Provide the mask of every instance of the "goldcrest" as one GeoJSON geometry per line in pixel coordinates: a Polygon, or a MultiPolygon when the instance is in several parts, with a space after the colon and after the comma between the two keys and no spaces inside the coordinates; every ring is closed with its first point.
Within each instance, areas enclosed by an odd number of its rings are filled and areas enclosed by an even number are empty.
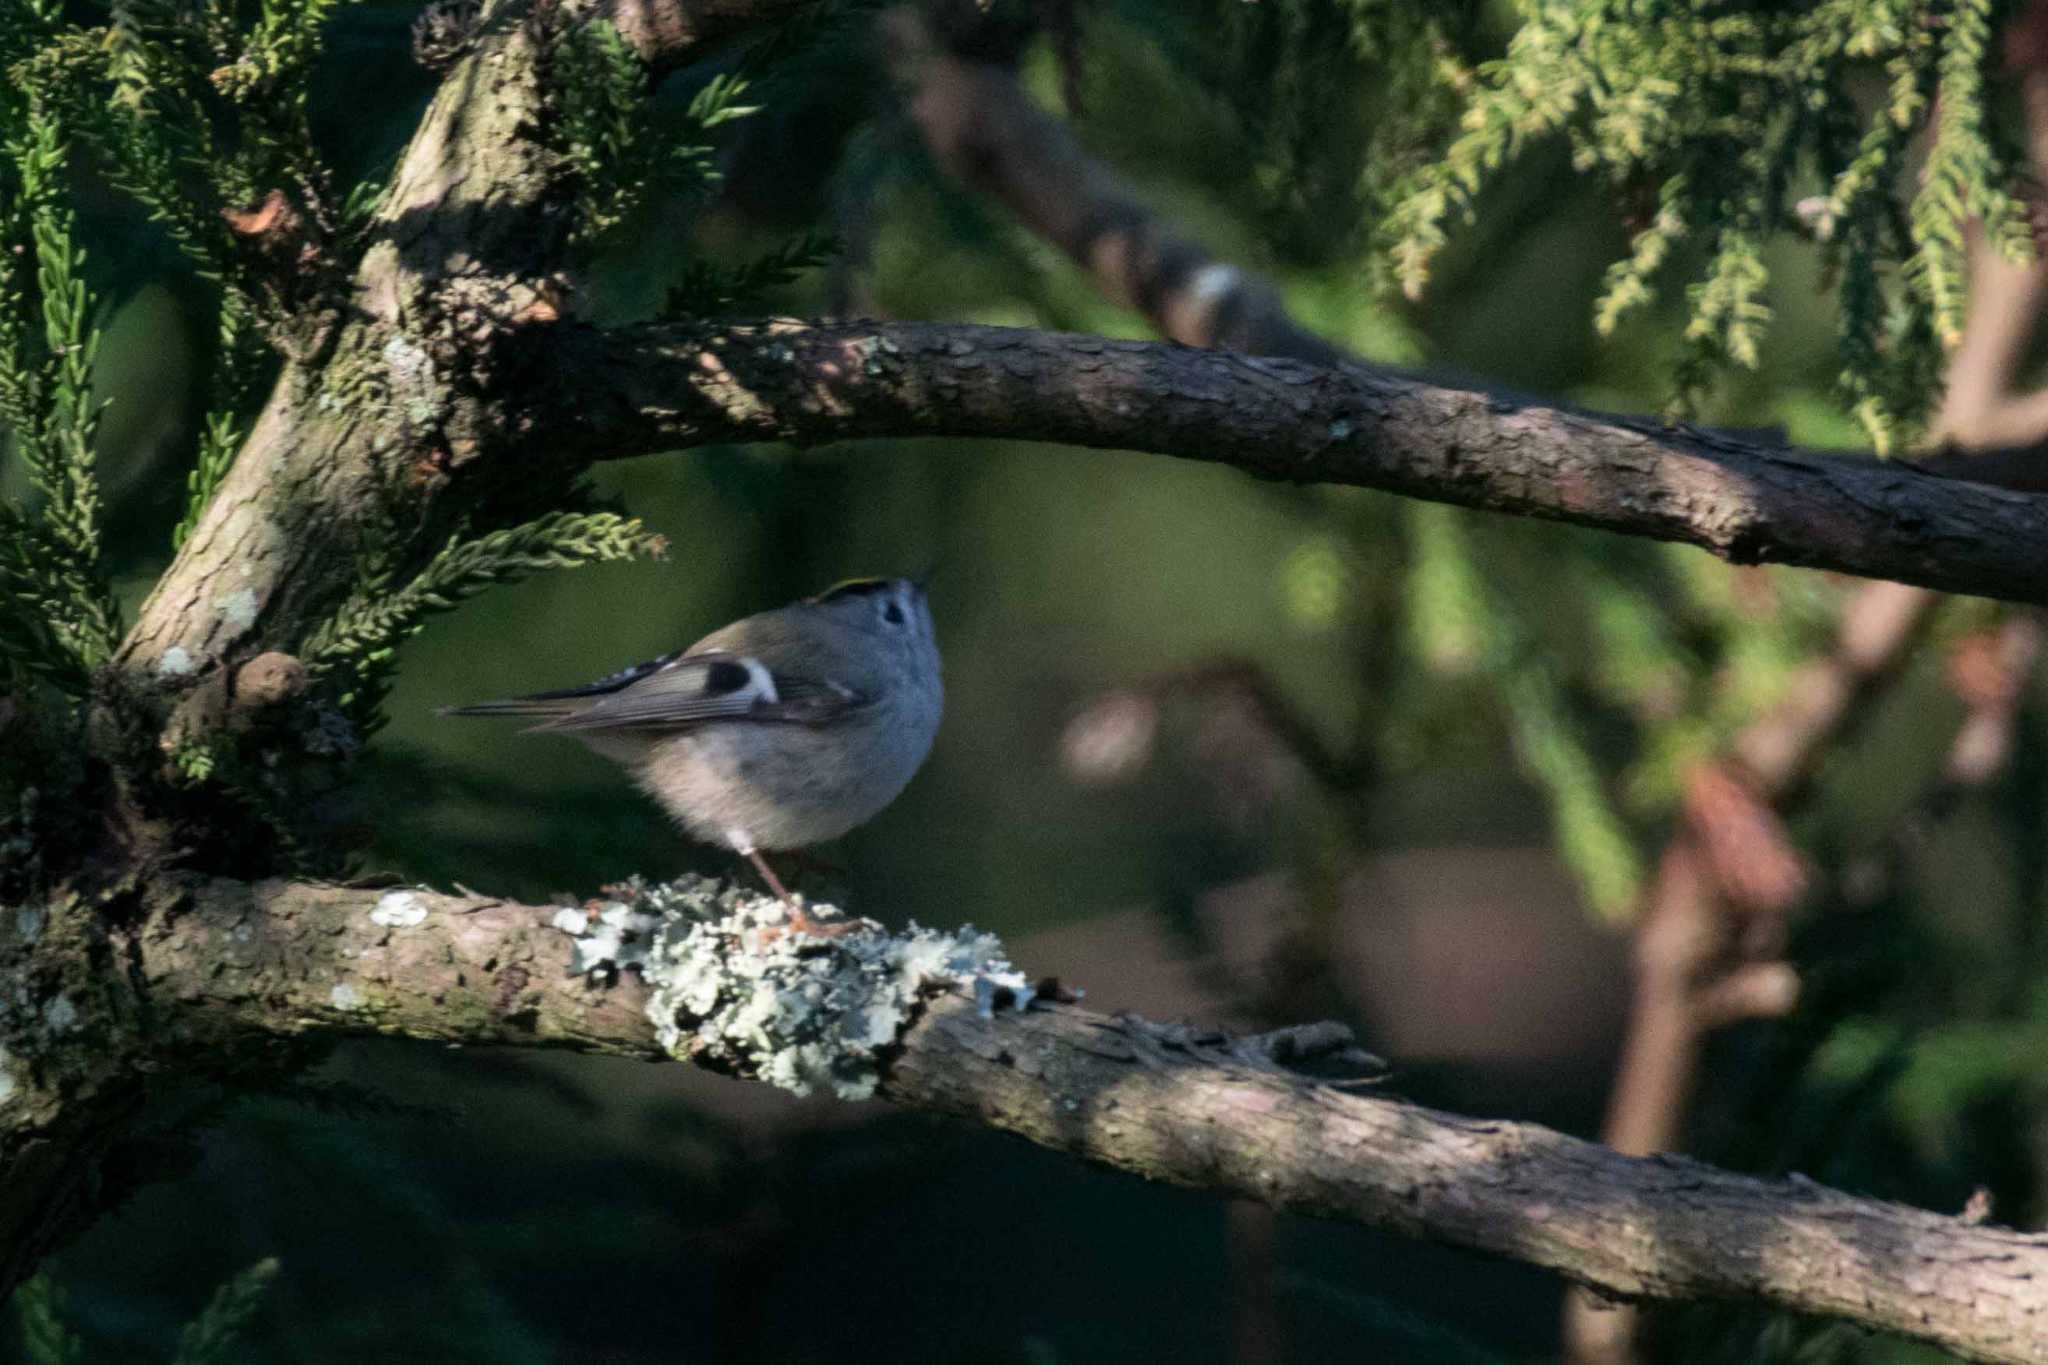
{"type": "Polygon", "coordinates": [[[845,581],[818,595],[734,622],[681,651],[629,668],[585,686],[446,709],[441,714],[538,718],[528,733],[565,733],[624,766],[693,838],[731,848],[752,861],[777,896],[791,898],[761,853],[797,849],[838,837],[881,811],[902,791],[930,751],[943,709],[941,665],[925,591],[914,580],[874,578],[845,581]]]}

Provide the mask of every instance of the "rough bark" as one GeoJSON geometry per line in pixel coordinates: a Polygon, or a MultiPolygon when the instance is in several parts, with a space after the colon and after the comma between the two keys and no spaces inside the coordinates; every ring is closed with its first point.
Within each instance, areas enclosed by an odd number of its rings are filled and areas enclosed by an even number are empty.
{"type": "MultiPolygon", "coordinates": [[[[1830,461],[1710,435],[1447,388],[1389,372],[987,328],[907,325],[588,328],[573,322],[573,281],[563,274],[568,188],[547,139],[545,23],[574,22],[582,7],[492,4],[402,158],[338,324],[286,370],[225,485],[145,606],[114,670],[131,687],[108,710],[221,682],[261,650],[293,650],[346,590],[366,543],[405,558],[440,540],[452,515],[492,489],[560,476],[596,459],[716,442],[919,435],[1053,440],[1225,461],[1267,477],[1352,484],[1699,544],[1733,560],[1774,559],[2036,600],[2048,513],[2024,497],[1865,462],[1830,461]]],[[[2040,1239],[1676,1162],[1630,1160],[1527,1126],[1462,1121],[1385,1099],[1345,1096],[1152,1026],[1058,1008],[989,1022],[946,1000],[901,1038],[883,1089],[898,1104],[965,1115],[1106,1165],[1516,1256],[1625,1295],[1741,1295],[1895,1328],[1989,1360],[2042,1361],[2048,1253],[2040,1239]]],[[[369,1033],[651,1056],[654,1038],[630,980],[600,992],[569,976],[545,910],[476,897],[420,897],[428,917],[407,927],[372,922],[377,892],[185,878],[139,857],[80,876],[95,892],[0,920],[0,973],[18,988],[0,1011],[7,1050],[0,1053],[0,1278],[12,1281],[97,1206],[87,1191],[158,1085],[260,1063],[294,1040],[369,1033]]],[[[614,14],[656,59],[797,7],[776,0],[667,0],[614,14]]]]}
{"type": "Polygon", "coordinates": [[[993,437],[1145,451],[1230,464],[1265,478],[1369,487],[1427,499],[1697,545],[1734,563],[1783,562],[2014,600],[2039,601],[2048,588],[2048,502],[2017,492],[1927,474],[1905,463],[1823,455],[1650,420],[1597,414],[1494,392],[1450,388],[1378,366],[1319,367],[1296,361],[1129,341],[960,324],[768,322],[717,327],[643,326],[605,332],[566,325],[531,337],[529,404],[519,423],[541,457],[578,461],[735,441],[824,442],[875,436],[993,437]]]}
{"type": "Polygon", "coordinates": [[[445,78],[402,157],[353,280],[348,320],[316,355],[285,369],[220,490],[143,607],[116,661],[121,671],[160,688],[189,689],[271,645],[290,650],[344,594],[368,544],[394,549],[400,559],[446,534],[437,510],[460,469],[499,439],[497,389],[505,382],[488,368],[490,339],[552,313],[563,286],[556,274],[571,220],[560,190],[560,164],[541,136],[550,119],[544,89],[546,37],[522,3],[494,6],[472,49],[445,78]]]}
{"type": "MultiPolygon", "coordinates": [[[[1652,1298],[1742,1297],[1891,1330],[1985,1361],[2048,1362],[2048,1239],[1832,1191],[1796,1177],[1776,1182],[1731,1174],[1676,1157],[1633,1158],[1529,1124],[1460,1118],[1380,1095],[1349,1093],[1286,1071],[1220,1036],[1058,1005],[982,1018],[966,997],[943,996],[905,1030],[884,1065],[881,1096],[905,1108],[960,1116],[1143,1178],[1232,1193],[1290,1210],[1422,1236],[1542,1265],[1613,1295],[1652,1298]]],[[[565,973],[570,941],[548,925],[558,910],[469,895],[404,892],[417,924],[379,924],[370,917],[391,893],[279,882],[249,883],[198,881],[117,940],[139,999],[164,1024],[149,1045],[181,1059],[232,1048],[252,1034],[289,1037],[377,1033],[464,1044],[552,1045],[625,1056],[660,1056],[634,975],[606,988],[565,973]]]]}

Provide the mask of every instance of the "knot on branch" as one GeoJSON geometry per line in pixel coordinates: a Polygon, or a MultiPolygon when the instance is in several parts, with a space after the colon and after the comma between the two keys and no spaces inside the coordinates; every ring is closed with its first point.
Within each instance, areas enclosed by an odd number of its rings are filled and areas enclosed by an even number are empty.
{"type": "Polygon", "coordinates": [[[553,923],[577,939],[571,970],[581,973],[636,967],[649,987],[646,1009],[662,1046],[671,1055],[762,1080],[802,1096],[823,1089],[843,1099],[869,1099],[881,1080],[882,1053],[896,1043],[927,1000],[951,990],[971,993],[984,1017],[1001,1007],[1023,1010],[1038,993],[1009,961],[998,938],[967,926],[951,933],[911,926],[895,935],[873,920],[844,918],[834,906],[811,906],[794,916],[780,900],[750,892],[728,891],[707,878],[689,877],[663,885],[633,881],[607,889],[615,898],[561,911],[553,923]]]}
{"type": "Polygon", "coordinates": [[[428,72],[440,73],[449,69],[473,47],[480,27],[482,8],[480,0],[437,0],[425,8],[414,20],[411,31],[412,49],[415,61],[428,72]]]}
{"type": "Polygon", "coordinates": [[[232,693],[231,709],[242,712],[253,712],[266,710],[301,695],[308,686],[309,676],[305,665],[294,656],[277,651],[266,651],[245,663],[236,671],[232,693]]]}
{"type": "Polygon", "coordinates": [[[1185,1023],[1159,1023],[1122,1011],[1109,1020],[1129,1053],[1127,1059],[1155,1069],[1170,1065],[1176,1056],[1202,1065],[1246,1068],[1257,1072],[1294,1074],[1313,1064],[1333,1066],[1357,1074],[1323,1083],[1342,1086],[1370,1085],[1384,1079],[1389,1068],[1384,1060],[1358,1047],[1351,1028],[1333,1021],[1321,1021],[1238,1037],[1222,1030],[1185,1023]]]}

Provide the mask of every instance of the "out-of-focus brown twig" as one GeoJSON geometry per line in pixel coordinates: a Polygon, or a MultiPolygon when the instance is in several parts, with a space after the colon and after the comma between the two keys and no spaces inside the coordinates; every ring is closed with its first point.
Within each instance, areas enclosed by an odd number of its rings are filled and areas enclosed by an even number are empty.
{"type": "MultiPolygon", "coordinates": [[[[1708,871],[1721,861],[1700,851],[1715,841],[1689,799],[1687,827],[1669,845],[1636,943],[1636,998],[1602,1140],[1617,1150],[1642,1156],[1677,1146],[1705,1034],[1741,1019],[1780,1016],[1796,1002],[1798,981],[1788,964],[1766,960],[1775,948],[1787,899],[1770,909],[1766,897],[1744,896],[1741,885],[1797,896],[1767,839],[1755,844],[1764,861],[1731,887],[1708,871]]],[[[2039,617],[2028,611],[1961,642],[1949,657],[1949,682],[1968,705],[1938,776],[1893,827],[1882,844],[1847,874],[1845,890],[1853,902],[1869,902],[1883,893],[1932,827],[1965,797],[1993,782],[2006,767],[2025,682],[2042,655],[2043,629],[2039,617]]],[[[1864,676],[1901,658],[1927,603],[1872,603],[1875,585],[1852,601],[1834,657],[1811,665],[1812,692],[1855,693],[1852,658],[1859,659],[1864,676]],[[1859,636],[1854,612],[1870,612],[1859,636]]],[[[1581,1365],[1615,1365],[1634,1360],[1640,1310],[1607,1304],[1575,1289],[1568,1299],[1565,1328],[1568,1358],[1581,1365]]],[[[1779,799],[1795,788],[1796,758],[1820,754],[1835,729],[1810,723],[1819,707],[1787,705],[1743,734],[1757,750],[1780,760],[1779,799]]],[[[1726,799],[1724,774],[1706,780],[1707,806],[1726,799]]],[[[1726,814],[1706,816],[1707,827],[1726,820],[1726,814]]],[[[1852,708],[1829,708],[1840,718],[1852,708]]]]}
{"type": "MultiPolygon", "coordinates": [[[[1879,582],[1860,590],[1845,609],[1833,648],[1798,673],[1779,706],[1740,733],[1721,760],[1703,764],[1689,779],[1680,825],[1660,862],[1636,942],[1635,1004],[1604,1137],[1631,1154],[1665,1151],[1677,1146],[1705,1035],[1739,1019],[1782,1016],[1796,1004],[1799,980],[1781,956],[1786,914],[1805,892],[1808,876],[1778,814],[1875,689],[1897,672],[1938,599],[1927,590],[1879,582]]],[[[892,66],[909,89],[913,116],[936,162],[958,180],[989,195],[1092,274],[1105,293],[1136,307],[1166,336],[1186,343],[1333,362],[1344,354],[1288,319],[1271,286],[1220,262],[1152,214],[1056,120],[1031,103],[1008,68],[943,51],[917,13],[900,9],[887,20],[892,66]]],[[[1368,775],[1359,760],[1333,754],[1252,666],[1221,660],[1115,693],[1092,706],[1069,729],[1062,749],[1075,775],[1102,780],[1128,772],[1150,754],[1162,701],[1178,692],[1232,697],[1299,768],[1329,788],[1354,791],[1368,775]]],[[[2043,295],[2043,272],[2000,264],[1972,276],[1976,304],[1938,428],[1944,441],[1976,446],[2037,440],[2048,431],[2048,398],[2005,400],[2023,341],[2043,295]]],[[[1600,1311],[1575,1293],[1565,1316],[1566,1349],[1578,1362],[1632,1360],[1638,1323],[1634,1310],[1600,1311]]],[[[1983,479],[1988,468],[1956,469],[1940,458],[1940,472],[1983,479]]],[[[1257,1235],[1234,1226],[1234,1238],[1248,1252],[1257,1235]]]]}
{"type": "Polygon", "coordinates": [[[1780,820],[1779,809],[1801,789],[1812,764],[1852,722],[1865,699],[1908,657],[1934,595],[1895,584],[1874,584],[1857,592],[1845,608],[1832,650],[1800,669],[1779,704],[1735,737],[1723,758],[1700,765],[1689,780],[1679,826],[1663,855],[1636,935],[1633,1018],[1602,1136],[1619,1150],[1645,1154],[1676,1147],[1703,1035],[1740,1019],[1781,1016],[1797,1002],[1797,977],[1777,956],[1783,942],[1783,918],[1804,893],[1808,876],[1780,820]]]}
{"type": "MultiPolygon", "coordinates": [[[[1791,852],[1772,811],[1795,797],[1807,773],[1878,683],[1892,674],[1940,598],[1925,589],[1877,582],[1859,590],[1846,606],[1833,651],[1802,669],[1779,707],[1736,737],[1727,760],[1697,775],[1681,827],[1667,849],[1636,937],[1635,1003],[1602,1138],[1618,1151],[1643,1155],[1674,1148],[1680,1140],[1705,1034],[1740,1019],[1781,1016],[1796,1003],[1799,982],[1788,964],[1771,960],[1803,878],[1785,875],[1791,852]]],[[[2048,296],[2048,264],[2009,262],[1977,232],[1970,241],[1970,299],[1967,326],[1948,369],[1944,401],[1928,436],[1937,453],[1919,462],[1940,472],[2020,487],[2048,487],[2048,457],[2036,448],[2048,439],[2048,390],[2014,391],[2014,381],[2048,296]]],[[[2040,650],[2040,622],[2023,614],[1951,662],[1969,709],[1940,776],[1886,842],[1891,864],[1963,795],[1993,780],[2009,756],[2020,687],[2040,650]]],[[[1573,1291],[1563,1323],[1567,1357],[1577,1365],[1625,1365],[1635,1359],[1641,1314],[1573,1291]]],[[[2035,0],[2007,32],[2007,65],[2020,73],[2033,165],[2048,164],[2048,4],[2035,0]]],[[[1873,885],[1890,877],[1873,871],[1851,881],[1873,885]]]]}
{"type": "MultiPolygon", "coordinates": [[[[1203,771],[1239,825],[1266,814],[1305,778],[1336,795],[1357,794],[1367,785],[1374,765],[1364,748],[1345,755],[1331,748],[1253,660],[1225,656],[1167,671],[1094,697],[1069,723],[1058,746],[1063,768],[1075,781],[1102,786],[1129,778],[1148,763],[1156,747],[1162,711],[1176,704],[1198,708],[1203,771]]],[[[1234,1365],[1275,1365],[1285,1357],[1278,1287],[1274,1210],[1255,1202],[1237,1199],[1229,1204],[1226,1224],[1234,1365]]],[[[1300,988],[1300,976],[1290,976],[1290,986],[1300,988]]]]}
{"type": "Polygon", "coordinates": [[[1067,126],[1034,103],[1008,67],[956,54],[942,46],[923,15],[907,7],[889,13],[883,26],[893,72],[908,89],[911,114],[934,160],[961,184],[995,198],[1021,223],[1089,271],[1104,294],[1141,311],[1162,335],[1186,344],[1335,365],[1350,357],[1292,320],[1270,284],[1253,274],[1220,261],[1203,246],[1176,231],[1128,190],[1112,170],[1084,151],[1067,126]]]}
{"type": "Polygon", "coordinates": [[[1968,797],[1997,781],[2009,767],[2025,686],[2042,659],[2045,626],[2039,613],[2024,610],[1988,629],[1966,636],[1952,648],[1947,663],[1948,684],[1968,708],[1948,748],[1939,777],[1919,794],[1875,846],[1850,863],[1844,874],[1843,894],[1850,906],[1868,906],[1890,892],[1936,827],[1968,797]]]}
{"type": "Polygon", "coordinates": [[[744,33],[803,20],[805,12],[820,8],[816,0],[600,0],[591,13],[610,21],[657,73],[669,71],[700,55],[707,47],[744,33]]]}
{"type": "MultiPolygon", "coordinates": [[[[1679,827],[1662,854],[1635,937],[1633,998],[1627,1032],[1601,1137],[1616,1151],[1644,1155],[1678,1149],[1706,1036],[1741,1020],[1781,1017],[1796,1005],[1800,986],[1794,969],[1780,958],[1786,917],[1806,889],[1806,873],[1778,812],[1799,794],[1812,768],[1904,661],[1938,598],[1924,589],[1876,582],[1857,591],[1844,608],[1832,649],[1797,672],[1779,705],[1735,736],[1723,758],[1700,765],[1689,781],[1679,827]]],[[[1640,1313],[1573,1290],[1568,1296],[1563,1327],[1567,1358],[1579,1365],[1620,1365],[1634,1360],[1640,1313]]]]}
{"type": "Polygon", "coordinates": [[[1280,755],[1325,788],[1338,793],[1356,792],[1370,781],[1375,769],[1369,752],[1340,752],[1324,741],[1307,719],[1282,695],[1265,671],[1251,660],[1233,656],[1219,656],[1183,667],[1167,670],[1096,696],[1070,721],[1059,745],[1063,764],[1072,779],[1090,785],[1112,784],[1133,774],[1150,759],[1161,707],[1178,701],[1237,709],[1280,755]]]}

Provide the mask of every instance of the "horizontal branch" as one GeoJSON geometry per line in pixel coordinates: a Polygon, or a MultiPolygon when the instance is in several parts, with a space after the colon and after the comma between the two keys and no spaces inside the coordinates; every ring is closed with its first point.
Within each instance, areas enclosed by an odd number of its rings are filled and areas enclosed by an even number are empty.
{"type": "Polygon", "coordinates": [[[863,437],[980,437],[1126,449],[1225,463],[1269,479],[1348,485],[1696,545],[1734,563],[1778,562],[2033,603],[2048,597],[2048,499],[1930,473],[1903,462],[1823,455],[1645,419],[1592,413],[1494,392],[1452,388],[1379,366],[1334,366],[1136,341],[962,324],[776,321],[720,327],[651,325],[602,331],[566,323],[522,331],[524,385],[512,421],[530,458],[586,461],[725,442],[780,441],[811,444],[863,437]]]}
{"type": "MultiPolygon", "coordinates": [[[[1743,1297],[1901,1333],[1983,1361],[2048,1363],[2048,1239],[1840,1193],[1801,1179],[1756,1180],[1676,1157],[1633,1158],[1529,1124],[1463,1119],[1383,1096],[1351,1094],[1282,1069],[1290,1044],[1311,1051],[1340,1031],[1323,1027],[1244,1041],[1059,1005],[982,1015],[969,997],[944,994],[873,1049],[882,1097],[906,1108],[956,1115],[1104,1165],[1152,1179],[1258,1199],[1278,1207],[1429,1238],[1541,1265],[1612,1295],[1648,1298],[1743,1297]]],[[[376,1033],[469,1044],[557,1045],[627,1056],[663,1056],[643,985],[631,971],[608,987],[568,973],[573,940],[554,926],[563,911],[476,896],[218,880],[193,883],[174,909],[134,929],[131,980],[177,1021],[179,1049],[252,1033],[376,1033]]],[[[714,909],[765,901],[729,893],[703,903],[714,909]]],[[[803,955],[847,953],[838,939],[803,955]]],[[[684,1017],[682,1038],[701,1032],[684,1017]]]]}

